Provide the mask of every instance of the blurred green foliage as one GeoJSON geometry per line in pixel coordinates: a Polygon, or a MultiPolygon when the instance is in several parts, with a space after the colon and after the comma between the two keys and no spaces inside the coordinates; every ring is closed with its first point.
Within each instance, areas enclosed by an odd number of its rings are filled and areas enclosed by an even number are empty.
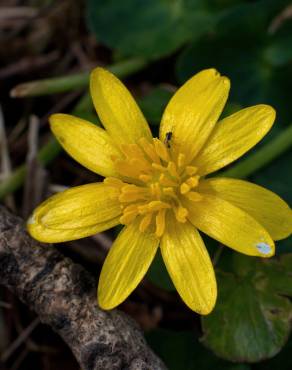
{"type": "MultiPolygon", "coordinates": [[[[292,122],[292,6],[290,0],[264,0],[258,1],[223,0],[87,0],[87,15],[88,25],[99,41],[110,48],[118,58],[141,57],[152,63],[162,60],[170,60],[177,85],[181,84],[188,78],[202,69],[214,67],[231,79],[232,89],[226,111],[232,111],[236,108],[262,103],[271,104],[277,110],[277,121],[272,131],[262,142],[266,143],[292,122]]],[[[209,316],[202,318],[203,336],[201,340],[209,349],[205,348],[199,341],[195,333],[165,330],[154,331],[148,335],[149,342],[172,370],[202,370],[214,368],[218,370],[287,370],[292,368],[292,360],[289,354],[292,343],[287,343],[291,327],[292,308],[289,298],[292,293],[292,254],[282,254],[292,250],[292,237],[278,243],[278,252],[281,256],[280,260],[264,261],[224,252],[220,258],[217,274],[219,290],[219,298],[215,311],[209,316]],[[278,356],[263,362],[279,352],[278,356]]],[[[273,190],[291,204],[292,200],[292,149],[251,176],[250,180],[273,190]]],[[[155,133],[164,108],[171,95],[170,91],[161,85],[153,88],[138,101],[155,133]]],[[[147,276],[152,282],[167,290],[173,289],[160,255],[158,255],[147,276]]],[[[209,251],[213,254],[219,245],[206,239],[209,251]]]]}
{"type": "Polygon", "coordinates": [[[160,86],[154,88],[147,94],[137,101],[140,107],[148,121],[152,123],[152,126],[155,125],[159,126],[162,114],[165,107],[167,103],[170,99],[172,95],[170,91],[160,86]]]}
{"type": "Polygon", "coordinates": [[[149,343],[152,347],[161,357],[163,359],[170,370],[209,370],[213,369],[220,370],[251,370],[250,366],[245,364],[234,364],[220,359],[211,353],[193,336],[191,332],[185,331],[176,331],[178,332],[162,329],[158,329],[147,335],[146,338],[149,343]]]}

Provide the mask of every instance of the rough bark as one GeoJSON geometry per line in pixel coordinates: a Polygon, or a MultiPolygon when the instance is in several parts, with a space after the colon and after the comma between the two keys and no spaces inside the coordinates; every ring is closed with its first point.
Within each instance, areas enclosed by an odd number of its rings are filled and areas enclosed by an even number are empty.
{"type": "Polygon", "coordinates": [[[26,232],[22,220],[8,212],[5,208],[0,206],[0,283],[8,288],[33,310],[37,313],[41,321],[51,326],[63,339],[71,349],[83,370],[111,369],[154,370],[167,369],[162,362],[147,345],[140,330],[132,319],[118,310],[104,311],[98,308],[96,301],[96,288],[94,279],[83,267],[66,258],[52,246],[42,245],[33,240],[26,232]]]}

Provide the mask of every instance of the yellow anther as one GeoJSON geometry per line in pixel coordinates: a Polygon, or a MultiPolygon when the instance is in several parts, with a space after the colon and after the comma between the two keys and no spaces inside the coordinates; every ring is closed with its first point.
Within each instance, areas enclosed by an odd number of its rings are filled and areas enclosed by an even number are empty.
{"type": "Polygon", "coordinates": [[[161,185],[169,187],[176,186],[177,186],[177,183],[169,178],[164,175],[166,174],[161,174],[159,178],[159,181],[161,185]]]}
{"type": "Polygon", "coordinates": [[[141,146],[143,150],[146,154],[153,162],[160,163],[160,161],[159,157],[156,152],[153,144],[148,142],[146,138],[141,138],[139,141],[139,143],[141,146]]]}
{"type": "Polygon", "coordinates": [[[118,199],[122,202],[129,202],[134,201],[147,199],[149,196],[149,190],[146,188],[137,186],[132,184],[124,185],[121,189],[121,193],[118,199]]]}
{"type": "Polygon", "coordinates": [[[167,187],[163,188],[163,193],[166,195],[176,199],[177,197],[173,188],[171,187],[167,187]]]}
{"type": "Polygon", "coordinates": [[[181,194],[185,194],[190,191],[191,187],[186,183],[185,182],[181,184],[180,188],[180,192],[181,194]]]}
{"type": "Polygon", "coordinates": [[[138,212],[138,208],[137,204],[131,204],[129,205],[124,207],[123,213],[127,213],[129,212],[136,211],[137,214],[138,212]]]}
{"type": "Polygon", "coordinates": [[[167,169],[160,164],[154,163],[152,163],[152,167],[157,170],[163,172],[165,172],[167,169]]]}
{"type": "Polygon", "coordinates": [[[139,230],[144,233],[149,226],[151,222],[152,218],[152,213],[149,213],[145,215],[141,221],[139,226],[139,230]]]}
{"type": "Polygon", "coordinates": [[[194,166],[186,166],[185,171],[187,175],[191,176],[195,174],[198,170],[198,168],[194,166]]]}
{"type": "Polygon", "coordinates": [[[155,183],[154,186],[155,190],[155,194],[159,199],[161,196],[161,188],[159,184],[160,183],[155,183]]]}
{"type": "Polygon", "coordinates": [[[147,204],[142,206],[138,206],[138,210],[140,214],[144,214],[150,212],[155,212],[161,210],[159,209],[164,209],[171,208],[169,204],[168,203],[157,200],[156,201],[152,201],[147,204]]]}
{"type": "Polygon", "coordinates": [[[144,194],[148,192],[147,188],[143,187],[140,187],[133,184],[126,184],[128,185],[124,185],[121,190],[122,193],[129,193],[134,194],[132,193],[139,194],[144,194]]]}
{"type": "Polygon", "coordinates": [[[185,154],[181,153],[179,153],[177,160],[178,167],[180,168],[184,166],[186,157],[185,154]]]}
{"type": "Polygon", "coordinates": [[[121,195],[120,193],[119,200],[121,202],[132,202],[142,200],[146,200],[149,196],[148,194],[138,193],[122,193],[121,195]]]}
{"type": "Polygon", "coordinates": [[[175,177],[179,177],[176,167],[175,163],[171,161],[168,164],[167,169],[171,176],[175,177]]]}
{"type": "Polygon", "coordinates": [[[139,179],[145,183],[147,183],[151,181],[152,177],[151,175],[141,174],[140,176],[139,174],[139,179]]]}
{"type": "Polygon", "coordinates": [[[190,178],[186,180],[186,183],[192,188],[197,186],[199,182],[199,178],[201,177],[198,176],[194,176],[190,177],[190,178]]]}
{"type": "Polygon", "coordinates": [[[137,211],[128,211],[130,212],[123,213],[123,214],[120,219],[121,224],[127,225],[131,223],[136,217],[137,215],[137,211]]]}
{"type": "Polygon", "coordinates": [[[154,137],[153,141],[156,152],[160,158],[166,162],[168,162],[170,159],[169,154],[165,146],[159,139],[155,138],[154,137]]]}
{"type": "Polygon", "coordinates": [[[140,205],[138,206],[138,210],[139,214],[145,214],[149,212],[150,212],[148,205],[149,204],[143,204],[145,205],[140,205]]]}
{"type": "Polygon", "coordinates": [[[189,200],[197,202],[195,201],[201,201],[203,197],[200,193],[196,192],[191,192],[193,191],[189,192],[185,194],[184,194],[189,200]]]}
{"type": "Polygon", "coordinates": [[[176,207],[174,210],[176,218],[178,222],[185,223],[187,219],[188,212],[186,208],[185,208],[180,205],[181,206],[176,207]]]}
{"type": "Polygon", "coordinates": [[[161,209],[164,209],[171,208],[171,207],[168,203],[161,201],[157,200],[159,201],[152,201],[148,204],[149,210],[154,211],[152,212],[157,211],[161,209]]]}
{"type": "Polygon", "coordinates": [[[155,233],[157,237],[161,237],[163,235],[165,228],[165,209],[163,209],[159,211],[156,216],[156,229],[155,233]]]}
{"type": "Polygon", "coordinates": [[[139,170],[139,173],[144,172],[148,173],[152,171],[152,168],[150,164],[147,160],[144,159],[140,159],[134,158],[128,161],[130,166],[135,168],[139,170]]]}
{"type": "Polygon", "coordinates": [[[150,187],[152,195],[159,199],[161,196],[161,189],[159,183],[152,183],[150,187]]]}

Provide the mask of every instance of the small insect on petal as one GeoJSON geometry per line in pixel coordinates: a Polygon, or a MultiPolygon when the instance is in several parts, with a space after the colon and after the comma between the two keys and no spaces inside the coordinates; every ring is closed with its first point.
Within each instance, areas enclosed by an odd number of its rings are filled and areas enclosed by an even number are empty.
{"type": "Polygon", "coordinates": [[[168,147],[166,148],[170,148],[170,142],[172,138],[173,133],[170,131],[171,132],[167,132],[165,136],[164,144],[168,147]]]}
{"type": "Polygon", "coordinates": [[[257,244],[256,247],[259,251],[260,252],[265,255],[267,255],[271,253],[272,249],[270,245],[266,243],[262,242],[261,242],[257,244]]]}

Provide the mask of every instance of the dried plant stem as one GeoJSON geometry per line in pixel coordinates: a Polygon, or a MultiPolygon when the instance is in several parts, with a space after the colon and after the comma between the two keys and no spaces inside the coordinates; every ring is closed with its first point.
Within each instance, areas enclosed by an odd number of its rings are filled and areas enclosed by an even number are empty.
{"type": "MultiPolygon", "coordinates": [[[[25,177],[27,169],[26,165],[24,164],[13,171],[11,175],[8,178],[1,182],[0,187],[0,200],[4,198],[7,195],[17,190],[23,184],[25,177]]],[[[52,161],[60,152],[61,148],[54,138],[51,138],[48,142],[39,152],[37,157],[42,165],[46,165],[52,161]]]]}
{"type": "Polygon", "coordinates": [[[9,347],[9,348],[2,353],[1,357],[1,361],[4,362],[8,360],[23,342],[25,342],[34,329],[35,329],[40,322],[38,318],[35,318],[30,324],[17,338],[9,347]]]}
{"type": "MultiPolygon", "coordinates": [[[[1,105],[0,106],[0,167],[1,181],[5,181],[7,179],[11,176],[11,163],[8,144],[5,127],[4,117],[1,105]]],[[[8,205],[11,209],[15,210],[15,204],[14,200],[13,195],[9,195],[5,200],[7,207],[8,205]]]]}
{"type": "MultiPolygon", "coordinates": [[[[25,163],[17,168],[12,172],[10,176],[0,183],[0,201],[7,195],[12,193],[21,187],[24,181],[26,174],[27,168],[25,163]]],[[[141,69],[146,66],[146,62],[139,59],[130,60],[109,66],[107,68],[113,71],[116,75],[120,77],[124,77],[141,69]]],[[[41,164],[45,166],[53,161],[60,152],[61,148],[57,141],[53,137],[39,150],[37,157],[41,164]]],[[[87,111],[91,103],[91,99],[89,94],[85,94],[80,100],[72,112],[72,114],[82,117],[83,113],[87,111]]],[[[85,81],[85,85],[89,84],[88,83],[88,73],[85,81]]],[[[66,89],[61,91],[67,91],[66,89]]]]}
{"type": "MultiPolygon", "coordinates": [[[[62,255],[53,246],[41,245],[28,236],[24,228],[22,220],[14,216],[4,208],[0,206],[0,284],[5,286],[15,294],[29,307],[36,312],[41,322],[48,324],[59,334],[71,349],[83,370],[103,370],[107,369],[116,370],[124,369],[135,370],[166,370],[165,366],[147,345],[140,330],[132,319],[126,315],[116,310],[104,311],[97,306],[95,281],[91,275],[81,267],[62,255]]],[[[6,354],[6,359],[23,338],[21,337],[6,354]]],[[[29,333],[39,321],[35,321],[28,329],[29,333]]],[[[23,333],[24,337],[28,333],[23,333]]]]}

